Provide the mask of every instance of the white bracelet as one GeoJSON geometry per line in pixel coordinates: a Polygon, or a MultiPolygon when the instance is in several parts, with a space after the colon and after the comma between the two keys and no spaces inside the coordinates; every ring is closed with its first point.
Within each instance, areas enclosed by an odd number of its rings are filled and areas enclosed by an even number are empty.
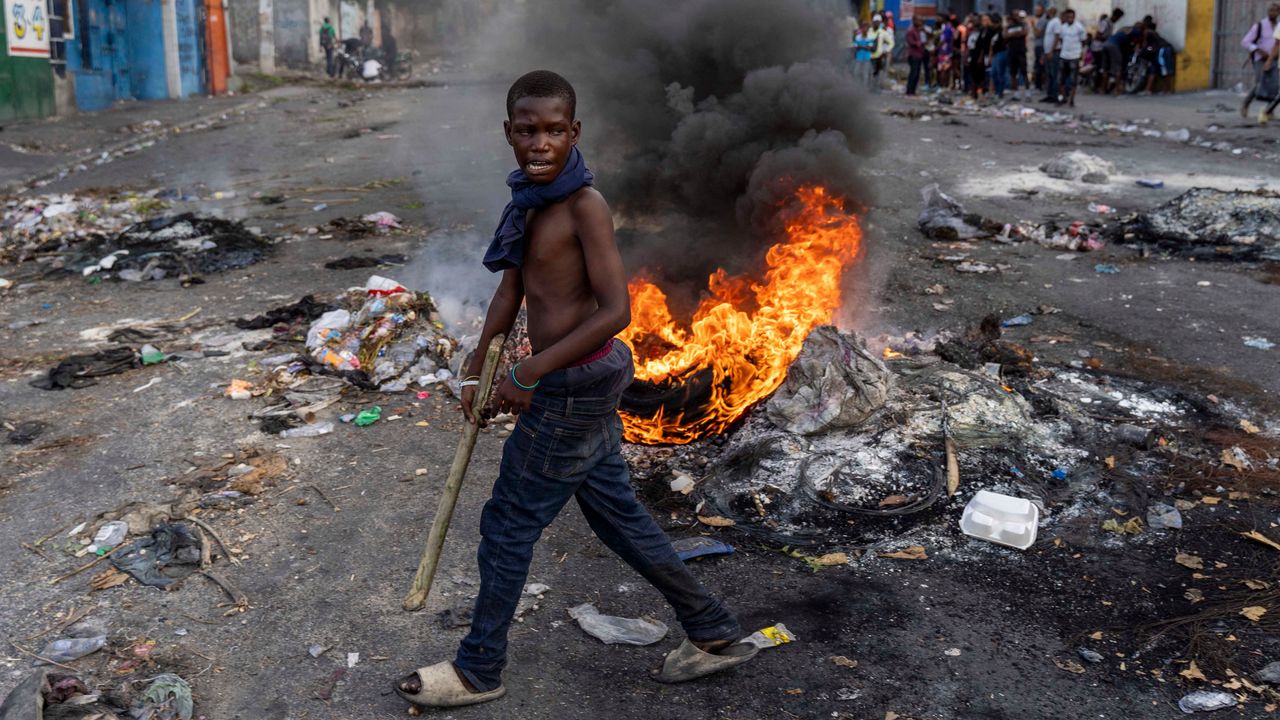
{"type": "Polygon", "coordinates": [[[481,382],[478,380],[461,380],[460,383],[460,387],[467,387],[478,386],[481,382]]]}

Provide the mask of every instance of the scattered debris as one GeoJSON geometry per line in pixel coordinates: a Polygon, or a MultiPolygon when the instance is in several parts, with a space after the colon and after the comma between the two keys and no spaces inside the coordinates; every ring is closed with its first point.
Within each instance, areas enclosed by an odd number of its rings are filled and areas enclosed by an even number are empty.
{"type": "Polygon", "coordinates": [[[1182,529],[1182,514],[1176,507],[1163,503],[1155,502],[1148,507],[1146,517],[1147,525],[1151,530],[1170,529],[1182,529]]]}
{"type": "Polygon", "coordinates": [[[1255,260],[1261,259],[1280,260],[1280,193],[1264,190],[1241,190],[1225,191],[1209,188],[1194,188],[1147,212],[1139,214],[1119,227],[1115,241],[1150,245],[1182,255],[1206,259],[1255,260]]]}
{"type": "Polygon", "coordinates": [[[1029,548],[1035,541],[1040,510],[1028,500],[980,489],[966,506],[960,522],[960,528],[966,535],[1022,550],[1029,548]]]}
{"type": "Polygon", "coordinates": [[[742,639],[742,642],[754,645],[762,649],[767,649],[794,642],[798,639],[782,622],[762,629],[742,639]]]}
{"type": "Polygon", "coordinates": [[[92,353],[69,356],[49,371],[47,376],[32,381],[30,385],[37,388],[47,390],[79,389],[97,384],[95,378],[122,373],[130,369],[141,366],[140,359],[133,349],[128,347],[116,347],[92,353]]]}
{"type": "Polygon", "coordinates": [[[93,637],[60,639],[48,643],[39,654],[38,659],[33,663],[37,665],[66,663],[85,656],[105,647],[107,639],[106,634],[93,637]]]}
{"type": "Polygon", "coordinates": [[[401,254],[386,254],[379,256],[359,256],[353,255],[330,261],[325,263],[324,268],[334,270],[346,270],[385,266],[401,266],[409,262],[408,256],[401,254]]]}
{"type": "Polygon", "coordinates": [[[291,326],[301,322],[310,322],[315,320],[325,313],[335,309],[333,304],[317,302],[313,295],[306,295],[296,302],[275,308],[261,315],[251,318],[242,318],[235,321],[236,328],[248,330],[273,328],[279,326],[291,326]]]}
{"type": "Polygon", "coordinates": [[[1100,653],[1088,648],[1081,647],[1077,649],[1078,655],[1085,661],[1091,664],[1097,664],[1102,662],[1104,658],[1100,653]]]}
{"type": "Polygon", "coordinates": [[[918,225],[925,235],[935,239],[947,241],[965,240],[977,237],[983,233],[979,226],[984,222],[980,216],[966,214],[962,206],[954,199],[942,191],[936,182],[925,187],[920,192],[925,205],[918,219],[918,225]]]}
{"type": "Polygon", "coordinates": [[[923,546],[917,545],[912,545],[902,550],[890,552],[882,552],[878,555],[884,558],[908,560],[924,560],[928,558],[926,550],[923,546]]]}
{"type": "Polygon", "coordinates": [[[1196,712],[1209,712],[1232,707],[1238,704],[1236,697],[1229,692],[1218,690],[1197,690],[1189,693],[1179,700],[1178,705],[1179,709],[1186,714],[1192,714],[1196,712]]]}
{"type": "Polygon", "coordinates": [[[603,615],[589,602],[569,609],[569,615],[574,618],[585,632],[607,644],[649,645],[657,642],[667,635],[668,629],[664,623],[648,618],[625,618],[603,615]]]}
{"type": "Polygon", "coordinates": [[[1059,155],[1040,167],[1045,174],[1055,178],[1074,181],[1081,181],[1088,175],[1088,181],[1097,184],[1104,184],[1108,182],[1109,176],[1115,173],[1114,165],[1110,162],[1096,156],[1079,151],[1070,151],[1059,155]]]}
{"type": "Polygon", "coordinates": [[[163,673],[152,678],[147,688],[142,694],[141,703],[134,711],[134,717],[147,720],[191,720],[194,709],[191,688],[185,680],[173,673],[163,673]]]}
{"type": "Polygon", "coordinates": [[[881,360],[869,351],[863,341],[855,336],[842,333],[832,326],[819,326],[806,338],[800,353],[791,366],[784,382],[769,400],[766,407],[771,421],[785,431],[804,435],[858,426],[883,405],[891,387],[891,376],[881,360]]]}
{"type": "Polygon", "coordinates": [[[685,562],[699,557],[731,554],[735,552],[734,547],[714,538],[703,536],[694,536],[673,541],[672,545],[678,557],[685,562]]]}
{"type": "Polygon", "coordinates": [[[188,576],[200,566],[202,544],[186,525],[179,523],[163,523],[154,529],[149,537],[144,537],[124,547],[110,557],[110,563],[119,570],[126,572],[142,583],[153,587],[166,588],[188,576]]]}

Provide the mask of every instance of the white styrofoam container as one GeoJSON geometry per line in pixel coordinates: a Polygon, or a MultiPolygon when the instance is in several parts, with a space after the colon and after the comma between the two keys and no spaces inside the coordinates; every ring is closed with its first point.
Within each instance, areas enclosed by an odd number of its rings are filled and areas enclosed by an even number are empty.
{"type": "Polygon", "coordinates": [[[1035,504],[1028,500],[988,491],[980,490],[965,507],[960,523],[961,529],[967,535],[1023,550],[1029,548],[1036,540],[1039,510],[1035,504]]]}

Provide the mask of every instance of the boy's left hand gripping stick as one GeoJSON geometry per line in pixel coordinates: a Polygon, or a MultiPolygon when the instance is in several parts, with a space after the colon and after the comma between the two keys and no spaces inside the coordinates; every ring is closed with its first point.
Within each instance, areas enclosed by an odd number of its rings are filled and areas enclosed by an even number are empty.
{"type": "MultiPolygon", "coordinates": [[[[462,433],[427,540],[426,546],[410,590],[403,603],[403,609],[411,611],[420,609],[424,606],[432,584],[453,512],[478,434],[479,423],[464,422],[462,433]]],[[[494,382],[500,354],[505,337],[500,334],[492,338],[487,350],[480,378],[480,384],[473,403],[473,413],[478,414],[487,404],[494,382]]]]}

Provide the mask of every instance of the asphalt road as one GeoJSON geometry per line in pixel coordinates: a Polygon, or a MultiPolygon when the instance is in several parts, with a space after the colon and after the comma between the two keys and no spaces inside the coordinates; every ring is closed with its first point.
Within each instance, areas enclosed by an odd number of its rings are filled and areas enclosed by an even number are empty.
{"type": "MultiPolygon", "coordinates": [[[[176,134],[143,151],[74,174],[41,192],[120,187],[236,190],[238,197],[207,208],[280,234],[363,212],[390,210],[410,224],[411,232],[348,242],[303,234],[264,262],[185,289],[172,282],[88,285],[78,278],[47,279],[0,302],[0,329],[21,318],[50,317],[48,324],[0,332],[0,415],[9,420],[41,418],[53,425],[49,438],[84,438],[55,451],[21,455],[18,446],[4,446],[4,471],[12,486],[0,492],[0,626],[12,640],[35,635],[73,607],[97,604],[92,617],[109,624],[112,651],[81,661],[110,683],[110,667],[141,639],[157,639],[156,663],[190,678],[203,717],[245,719],[402,717],[405,705],[389,691],[394,677],[449,655],[463,631],[443,628],[432,616],[471,593],[478,514],[501,449],[494,432],[481,438],[455,519],[437,590],[426,612],[408,615],[399,608],[454,447],[458,417],[443,399],[349,397],[334,408],[343,412],[377,402],[403,408],[406,419],[277,446],[246,418],[251,406],[222,398],[221,388],[262,354],[240,351],[177,369],[161,366],[113,376],[86,390],[45,392],[26,385],[33,373],[85,345],[79,331],[122,320],[194,316],[198,334],[235,332],[227,322],[312,293],[331,294],[364,281],[367,271],[324,271],[323,262],[358,251],[415,255],[405,277],[447,301],[481,297],[491,281],[472,261],[503,202],[509,153],[499,131],[505,87],[480,84],[366,91],[290,88],[268,94],[252,110],[199,132],[176,134]],[[214,517],[225,535],[244,550],[244,566],[224,570],[251,599],[250,611],[224,618],[217,589],[196,577],[169,594],[134,584],[89,594],[86,573],[53,588],[48,579],[79,564],[62,556],[49,562],[20,546],[128,501],[170,498],[189,467],[244,447],[276,449],[289,459],[288,477],[247,509],[214,517]],[[287,195],[284,205],[264,207],[249,197],[254,190],[287,195]],[[317,485],[341,510],[334,509],[299,484],[317,485]],[[306,652],[313,643],[333,648],[317,659],[306,652]]],[[[564,611],[585,600],[623,617],[651,614],[675,626],[661,599],[596,541],[576,511],[568,510],[538,545],[530,579],[553,588],[513,632],[508,698],[494,704],[433,716],[465,718],[734,718],[827,717],[1002,718],[1071,715],[1102,718],[1174,718],[1182,687],[1115,664],[1074,675],[1054,667],[1053,657],[1073,657],[1081,633],[1128,627],[1180,609],[1182,591],[1163,559],[1174,549],[1153,539],[1137,547],[1081,540],[1082,558],[1048,544],[1021,555],[936,532],[959,516],[951,506],[924,528],[904,523],[884,536],[887,547],[932,537],[929,561],[914,563],[867,556],[848,567],[813,571],[803,563],[730,534],[741,553],[699,563],[695,571],[755,628],[783,621],[800,637],[726,677],[677,688],[653,684],[645,676],[679,635],[650,648],[604,646],[580,632],[564,611]],[[859,661],[853,670],[831,662],[837,654],[859,661]]],[[[964,327],[991,312],[1011,316],[1048,303],[1063,312],[1036,320],[1035,333],[1064,333],[1120,348],[1100,353],[1110,367],[1137,372],[1133,357],[1166,359],[1176,379],[1235,400],[1267,405],[1278,391],[1280,352],[1246,349],[1243,335],[1280,339],[1280,289],[1263,268],[1148,258],[1118,247],[1068,261],[1036,245],[979,244],[973,257],[1012,266],[998,275],[964,275],[925,257],[938,252],[915,228],[921,185],[937,181],[973,211],[1005,221],[1087,217],[1090,200],[1134,211],[1165,200],[1202,179],[1246,188],[1275,180],[1274,162],[1145,138],[1100,136],[1066,128],[960,115],[958,125],[880,114],[881,150],[864,168],[871,179],[867,256],[847,280],[846,325],[874,335],[964,327]],[[1054,153],[1083,145],[1115,162],[1125,175],[1163,177],[1167,188],[1147,191],[1120,179],[1107,186],[1062,186],[1033,169],[1054,153]],[[937,312],[923,288],[944,283],[954,309],[937,312]],[[1033,200],[1006,192],[1019,182],[1043,189],[1033,200]],[[1115,263],[1120,274],[1095,274],[1095,262],[1115,263]]],[[[7,648],[0,653],[0,693],[17,684],[29,660],[7,648]]],[[[1276,132],[1230,128],[1237,143],[1270,153],[1276,132]]],[[[1046,359],[1070,360],[1076,344],[1042,349],[1046,359]]],[[[871,99],[878,109],[913,107],[901,97],[871,99]]],[[[585,147],[600,146],[584,103],[585,147]]],[[[1208,529],[1187,544],[1218,542],[1208,529]]],[[[1262,716],[1257,701],[1242,714],[1262,716]]]]}

